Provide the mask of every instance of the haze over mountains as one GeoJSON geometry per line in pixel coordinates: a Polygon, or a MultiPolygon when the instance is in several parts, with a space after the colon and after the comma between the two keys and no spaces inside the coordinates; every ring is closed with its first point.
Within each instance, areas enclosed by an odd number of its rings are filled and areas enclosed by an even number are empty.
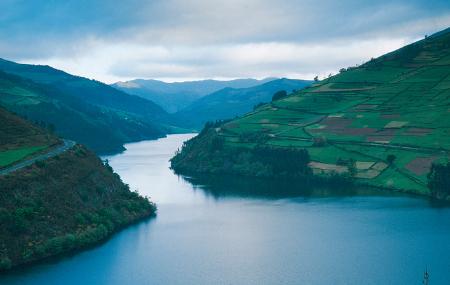
{"type": "Polygon", "coordinates": [[[204,80],[177,82],[169,83],[157,80],[149,79],[139,79],[123,82],[119,82],[112,84],[112,86],[127,93],[139,96],[143,98],[148,99],[158,104],[171,114],[181,110],[198,99],[204,96],[212,93],[224,88],[247,88],[262,84],[277,79],[275,78],[266,78],[261,80],[253,79],[240,79],[223,81],[217,80],[204,80]]]}
{"type": "Polygon", "coordinates": [[[310,85],[313,81],[303,80],[296,80],[283,78],[270,81],[260,85],[244,88],[234,88],[228,87],[203,97],[197,100],[185,108],[176,113],[175,116],[182,126],[189,128],[200,129],[206,122],[211,121],[229,119],[242,115],[252,110],[257,104],[270,102],[274,93],[282,90],[291,93],[310,85]]]}
{"type": "Polygon", "coordinates": [[[49,66],[22,64],[0,59],[0,104],[10,110],[34,122],[51,129],[61,136],[84,144],[98,153],[110,153],[124,150],[123,143],[149,139],[156,139],[175,132],[186,132],[193,129],[200,129],[206,121],[231,118],[249,111],[256,104],[269,101],[274,92],[281,90],[291,91],[306,86],[310,82],[283,79],[279,80],[268,78],[263,80],[241,79],[228,81],[206,80],[190,82],[169,83],[153,80],[139,80],[115,84],[115,88],[98,81],[72,75],[49,66]],[[168,109],[183,108],[180,112],[170,114],[150,99],[155,98],[168,109]],[[139,95],[128,94],[116,88],[134,92],[139,95]]]}

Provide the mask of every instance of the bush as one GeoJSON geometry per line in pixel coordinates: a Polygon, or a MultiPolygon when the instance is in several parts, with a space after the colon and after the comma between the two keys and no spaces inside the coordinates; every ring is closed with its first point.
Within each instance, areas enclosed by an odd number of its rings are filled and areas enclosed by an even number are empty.
{"type": "Polygon", "coordinates": [[[0,271],[3,270],[7,270],[11,268],[12,264],[11,260],[6,256],[2,256],[1,258],[0,256],[0,271]]]}
{"type": "Polygon", "coordinates": [[[450,163],[445,164],[432,164],[430,171],[427,177],[428,179],[428,186],[430,190],[433,197],[440,199],[446,199],[450,194],[450,163]]]}
{"type": "Polygon", "coordinates": [[[283,98],[287,97],[287,92],[285,90],[281,90],[277,92],[273,95],[272,100],[273,101],[279,100],[283,98]]]}
{"type": "Polygon", "coordinates": [[[387,159],[388,164],[391,164],[395,161],[396,157],[395,155],[391,154],[388,155],[386,161],[387,159]]]}

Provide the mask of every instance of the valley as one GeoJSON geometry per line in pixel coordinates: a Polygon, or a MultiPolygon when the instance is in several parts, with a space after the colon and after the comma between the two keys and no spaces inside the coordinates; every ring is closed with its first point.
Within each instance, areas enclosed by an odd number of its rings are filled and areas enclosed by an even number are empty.
{"type": "Polygon", "coordinates": [[[123,285],[199,285],[348,284],[362,285],[395,284],[448,285],[450,257],[450,12],[449,0],[309,1],[180,1],[82,1],[0,0],[0,233],[0,285],[123,285]]]}

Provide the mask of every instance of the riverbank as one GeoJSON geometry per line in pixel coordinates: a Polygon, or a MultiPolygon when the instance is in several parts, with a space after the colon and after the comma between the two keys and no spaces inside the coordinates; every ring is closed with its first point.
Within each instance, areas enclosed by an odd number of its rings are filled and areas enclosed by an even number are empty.
{"type": "Polygon", "coordinates": [[[406,183],[393,183],[393,179],[399,179],[399,176],[390,176],[392,171],[398,171],[394,162],[367,163],[357,161],[358,156],[341,161],[339,165],[334,165],[314,162],[309,152],[311,148],[299,148],[279,147],[262,144],[249,144],[245,147],[237,147],[227,143],[223,137],[219,135],[216,128],[210,128],[203,131],[199,135],[184,143],[171,160],[171,167],[176,173],[186,175],[195,176],[212,174],[217,175],[234,175],[246,177],[259,177],[275,179],[290,179],[295,183],[320,186],[325,185],[342,188],[349,187],[368,187],[429,197],[441,200],[450,200],[450,195],[437,195],[430,190],[425,182],[412,183],[409,179],[406,183]],[[381,166],[375,171],[368,168],[367,172],[371,172],[372,177],[359,175],[363,172],[358,168],[365,167],[364,164],[374,167],[381,166]],[[317,167],[322,167],[328,169],[318,171],[317,167]]]}
{"type": "Polygon", "coordinates": [[[103,157],[132,189],[137,189],[142,196],[149,196],[158,206],[157,217],[122,230],[100,245],[69,257],[39,264],[13,273],[0,275],[0,285],[74,285],[85,284],[108,285],[137,284],[170,285],[204,285],[225,283],[238,285],[307,284],[325,285],[338,283],[349,284],[413,284],[421,282],[425,268],[430,270],[433,283],[446,284],[450,259],[450,208],[435,205],[426,199],[391,192],[377,191],[362,193],[337,195],[333,188],[300,189],[291,183],[256,181],[252,178],[234,179],[227,177],[218,180],[205,177],[198,181],[187,180],[173,173],[169,168],[169,160],[177,149],[193,135],[170,135],[164,139],[127,144],[127,151],[118,155],[103,157]]]}
{"type": "Polygon", "coordinates": [[[38,262],[45,259],[75,252],[95,245],[105,240],[119,230],[128,225],[156,214],[156,206],[146,198],[142,197],[137,192],[131,192],[129,188],[112,169],[109,165],[105,165],[91,152],[81,146],[77,145],[60,154],[0,177],[2,188],[0,195],[0,219],[1,223],[0,240],[0,270],[8,270],[15,267],[38,262]]]}

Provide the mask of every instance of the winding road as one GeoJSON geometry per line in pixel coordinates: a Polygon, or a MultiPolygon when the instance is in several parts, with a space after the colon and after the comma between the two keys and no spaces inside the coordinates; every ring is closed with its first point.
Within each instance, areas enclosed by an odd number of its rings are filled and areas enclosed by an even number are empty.
{"type": "Polygon", "coordinates": [[[52,149],[48,152],[31,158],[20,162],[9,167],[0,170],[0,175],[6,175],[10,173],[21,169],[25,167],[29,166],[38,161],[46,160],[47,159],[58,155],[72,148],[76,143],[73,141],[64,139],[63,141],[63,145],[59,146],[56,148],[52,149]]]}

